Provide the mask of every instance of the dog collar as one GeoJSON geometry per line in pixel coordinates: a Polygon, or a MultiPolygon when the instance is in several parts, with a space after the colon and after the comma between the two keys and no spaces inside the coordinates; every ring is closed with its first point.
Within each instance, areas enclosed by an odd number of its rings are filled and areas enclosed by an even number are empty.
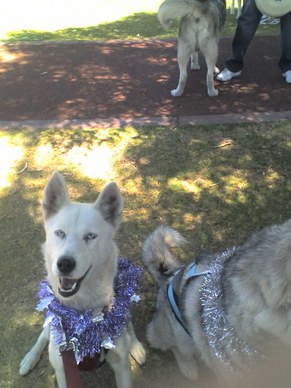
{"type": "Polygon", "coordinates": [[[120,336],[122,331],[127,325],[130,319],[130,314],[129,310],[132,302],[139,302],[139,297],[134,293],[137,287],[142,274],[142,269],[134,265],[129,260],[122,258],[118,258],[118,270],[114,282],[114,298],[112,307],[109,311],[105,311],[96,317],[94,317],[90,309],[81,312],[62,304],[55,296],[47,280],[44,280],[40,283],[38,295],[39,302],[37,306],[37,311],[45,311],[46,319],[44,325],[50,324],[55,344],[60,346],[69,344],[74,350],[75,357],[78,364],[87,356],[92,358],[96,353],[100,353],[102,348],[106,349],[110,349],[114,348],[114,340],[120,336]]]}

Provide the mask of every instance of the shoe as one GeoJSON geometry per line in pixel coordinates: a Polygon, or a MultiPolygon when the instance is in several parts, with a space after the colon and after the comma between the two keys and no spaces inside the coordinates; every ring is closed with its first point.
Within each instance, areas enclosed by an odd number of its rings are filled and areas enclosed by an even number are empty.
{"type": "Polygon", "coordinates": [[[279,24],[280,20],[277,18],[272,18],[272,20],[267,24],[271,25],[275,25],[279,24]]]}
{"type": "Polygon", "coordinates": [[[287,83],[291,84],[291,70],[288,70],[288,71],[282,74],[285,79],[287,83]]]}
{"type": "Polygon", "coordinates": [[[241,75],[241,71],[237,72],[233,72],[226,68],[223,69],[225,70],[223,70],[217,75],[216,79],[223,82],[228,81],[235,77],[237,77],[241,75]]]}
{"type": "Polygon", "coordinates": [[[269,17],[265,15],[263,15],[260,22],[261,25],[275,25],[279,23],[281,21],[277,18],[269,17]]]}
{"type": "Polygon", "coordinates": [[[271,18],[272,17],[270,17],[266,15],[262,15],[262,17],[260,21],[260,24],[268,24],[268,23],[271,18]]]}

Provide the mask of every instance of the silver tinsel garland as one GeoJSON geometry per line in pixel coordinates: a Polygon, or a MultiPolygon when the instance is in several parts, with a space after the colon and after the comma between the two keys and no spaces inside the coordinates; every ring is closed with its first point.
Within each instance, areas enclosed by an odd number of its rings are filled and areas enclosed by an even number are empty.
{"type": "Polygon", "coordinates": [[[231,325],[227,316],[224,310],[223,294],[221,282],[221,277],[225,262],[236,252],[236,248],[234,247],[218,255],[214,261],[210,266],[201,287],[200,292],[201,303],[203,307],[202,320],[204,331],[211,349],[212,353],[231,369],[238,374],[242,368],[251,366],[251,362],[258,356],[258,352],[243,340],[238,337],[234,329],[231,325]]]}

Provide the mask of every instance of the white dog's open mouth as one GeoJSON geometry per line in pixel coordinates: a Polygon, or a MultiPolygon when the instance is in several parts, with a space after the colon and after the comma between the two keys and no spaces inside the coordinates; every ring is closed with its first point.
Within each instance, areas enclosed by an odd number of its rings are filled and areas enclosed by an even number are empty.
{"type": "Polygon", "coordinates": [[[76,279],[65,277],[60,277],[59,280],[59,284],[58,291],[61,296],[66,298],[72,296],[78,292],[80,288],[81,283],[84,279],[88,273],[91,268],[91,266],[82,277],[78,279],[76,279]]]}

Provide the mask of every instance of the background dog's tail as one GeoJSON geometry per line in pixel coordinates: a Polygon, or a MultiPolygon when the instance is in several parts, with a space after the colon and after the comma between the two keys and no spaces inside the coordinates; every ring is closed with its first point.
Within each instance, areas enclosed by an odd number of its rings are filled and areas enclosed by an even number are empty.
{"type": "Polygon", "coordinates": [[[172,272],[178,268],[181,264],[177,258],[171,253],[171,248],[177,247],[185,243],[187,241],[176,231],[169,227],[163,226],[159,226],[153,233],[148,236],[144,243],[142,251],[142,261],[159,285],[161,286],[168,277],[171,276],[172,272]]]}
{"type": "Polygon", "coordinates": [[[171,20],[176,18],[185,16],[191,12],[192,8],[191,1],[183,0],[165,0],[160,6],[158,13],[158,19],[161,24],[164,28],[168,28],[171,20]]]}

